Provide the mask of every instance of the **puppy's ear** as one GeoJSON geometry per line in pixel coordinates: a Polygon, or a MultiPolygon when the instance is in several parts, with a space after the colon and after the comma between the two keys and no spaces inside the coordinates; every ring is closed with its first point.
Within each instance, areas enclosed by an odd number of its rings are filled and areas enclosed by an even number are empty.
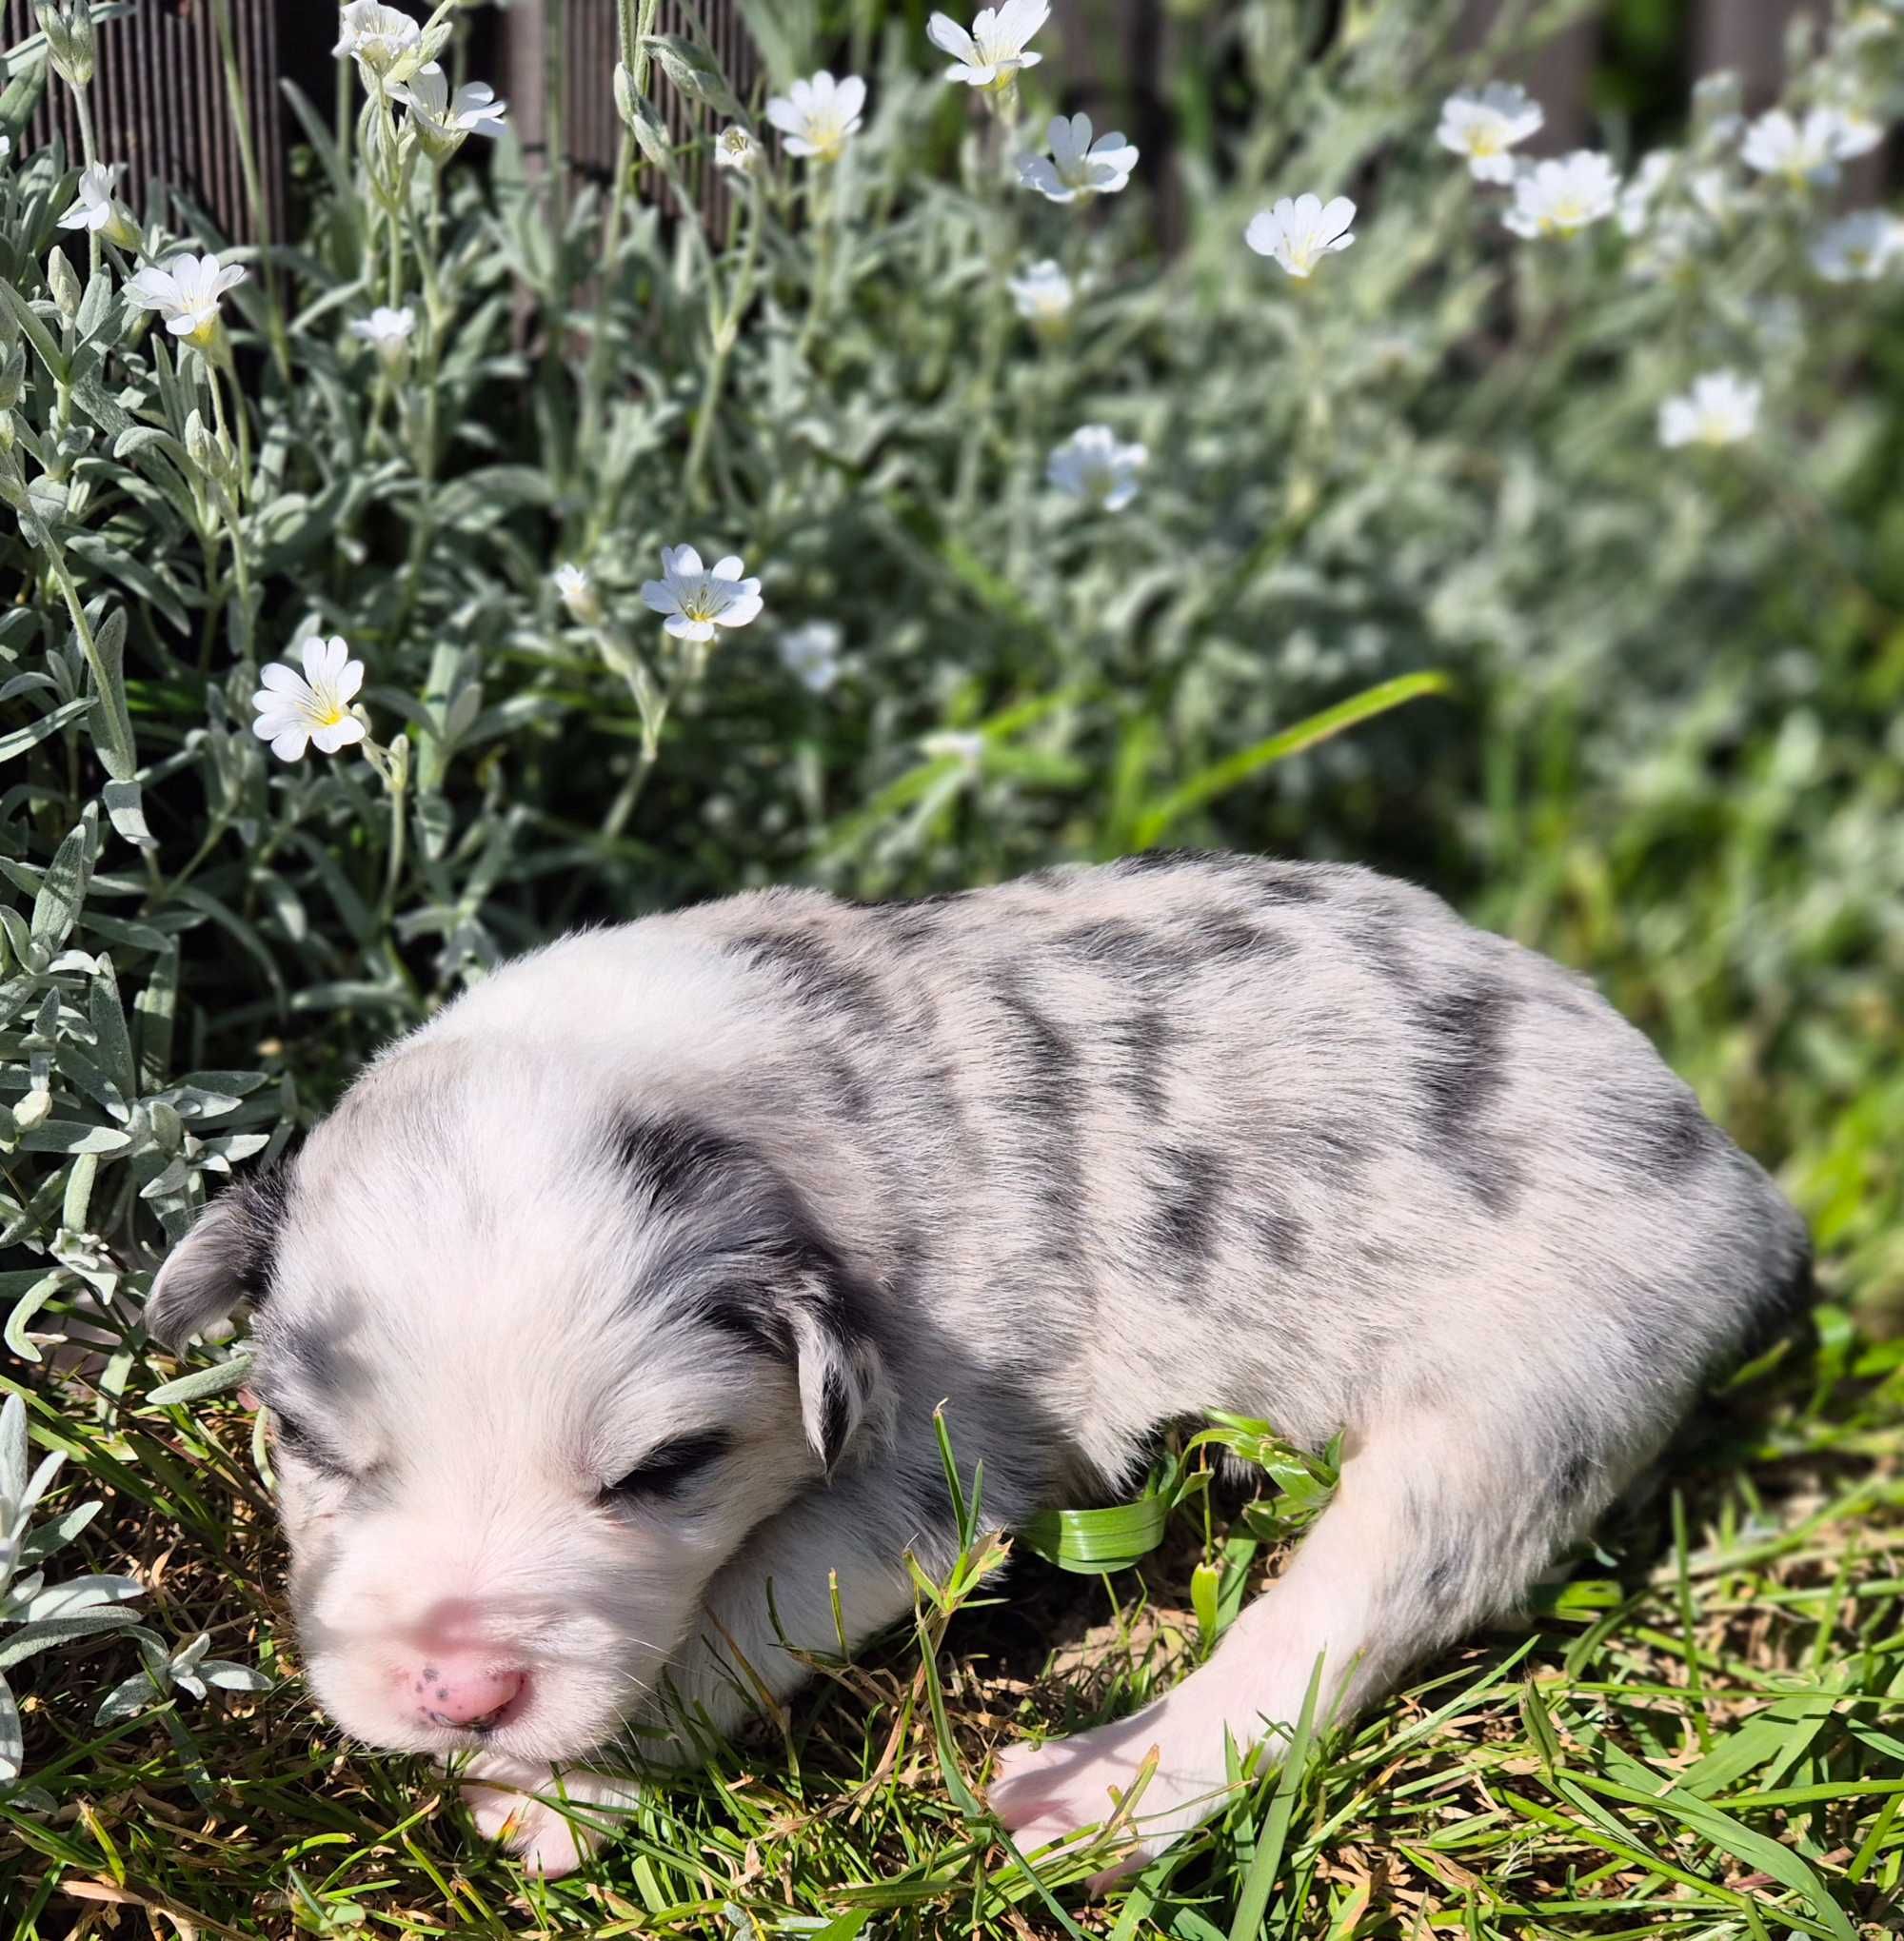
{"type": "Polygon", "coordinates": [[[872,1338],[852,1326],[836,1288],[821,1292],[814,1276],[803,1276],[791,1302],[788,1319],[794,1347],[803,1423],[808,1439],[829,1478],[863,1428],[870,1431],[883,1412],[885,1391],[883,1364],[872,1338]]]}
{"type": "Polygon", "coordinates": [[[794,1189],[750,1142],[684,1115],[631,1115],[611,1129],[606,1155],[638,1197],[653,1236],[646,1254],[645,1279],[657,1297],[678,1301],[794,1367],[805,1436],[830,1476],[883,1406],[885,1386],[870,1323],[877,1306],[794,1189]]]}
{"type": "Polygon", "coordinates": [[[203,1213],[186,1238],[172,1249],[156,1277],[144,1313],[148,1334],[174,1350],[225,1318],[239,1300],[261,1301],[268,1287],[272,1253],[284,1207],[285,1190],[283,1173],[275,1168],[260,1178],[243,1181],[228,1188],[203,1213]]]}

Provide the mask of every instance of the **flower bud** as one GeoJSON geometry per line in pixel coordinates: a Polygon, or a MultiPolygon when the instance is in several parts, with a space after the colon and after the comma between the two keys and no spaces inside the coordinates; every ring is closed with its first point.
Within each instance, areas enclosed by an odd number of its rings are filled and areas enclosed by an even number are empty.
{"type": "Polygon", "coordinates": [[[227,441],[207,427],[200,413],[195,409],[188,414],[185,429],[185,442],[188,459],[203,476],[214,484],[228,484],[235,475],[236,467],[235,454],[227,441]]]}
{"type": "Polygon", "coordinates": [[[63,319],[69,324],[76,320],[82,302],[82,286],[62,249],[55,248],[50,255],[47,267],[47,277],[51,296],[63,319]]]}
{"type": "Polygon", "coordinates": [[[554,574],[554,584],[566,610],[575,621],[585,625],[597,624],[603,619],[603,606],[592,578],[587,571],[572,564],[564,563],[554,574]]]}
{"type": "Polygon", "coordinates": [[[47,41],[50,58],[56,71],[74,88],[85,88],[92,81],[94,69],[94,43],[89,0],[39,0],[37,10],[39,24],[47,41]]]}

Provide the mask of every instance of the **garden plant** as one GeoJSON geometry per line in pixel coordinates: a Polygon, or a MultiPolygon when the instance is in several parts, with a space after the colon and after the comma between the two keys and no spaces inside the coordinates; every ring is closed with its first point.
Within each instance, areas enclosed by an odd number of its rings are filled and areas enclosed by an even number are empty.
{"type": "Polygon", "coordinates": [[[334,104],[289,91],[306,166],[296,234],[238,248],[188,193],[99,149],[89,95],[122,6],[43,0],[0,85],[0,1918],[9,1933],[849,1936],[1546,1936],[1874,1941],[1904,1916],[1904,220],[1852,194],[1904,105],[1904,6],[1850,0],[1794,31],[1775,102],[1705,76],[1658,147],[1613,112],[1569,152],[1511,72],[1576,8],[1510,4],[1478,42],[1457,0],[1185,2],[1197,53],[1158,78],[1176,128],[1167,159],[1081,111],[1067,0],[963,14],[758,0],[744,10],[766,78],[739,94],[698,31],[659,32],[657,0],[620,0],[613,72],[546,74],[549,102],[611,94],[621,148],[601,184],[545,167],[471,58],[480,4],[340,9],[334,104]],[[1303,1719],[1282,1761],[1238,1761],[1232,1798],[1199,1836],[1092,1895],[1104,1850],[1032,1866],[983,1805],[995,1747],[1128,1711],[1205,1653],[1333,1484],[1334,1457],[1233,1418],[1175,1438],[1140,1500],[974,1542],[950,1580],[920,1579],[917,1625],[647,1798],[599,1861],[552,1882],[476,1847],[443,1775],[342,1744],[304,1696],[281,1596],[267,1425],[247,1406],[242,1329],[176,1360],[141,1329],[152,1271],[223,1181],[285,1151],[382,1041],[560,930],[775,881],[905,897],[1167,843],[1383,865],[1597,979],[1808,1215],[1820,1255],[1813,1324],[1726,1382],[1656,1475],[1521,1619],[1444,1655],[1354,1728],[1303,1719]],[[82,152],[26,140],[45,89],[70,96],[82,152]],[[1159,243],[1165,179],[1183,234],[1159,243]]]}

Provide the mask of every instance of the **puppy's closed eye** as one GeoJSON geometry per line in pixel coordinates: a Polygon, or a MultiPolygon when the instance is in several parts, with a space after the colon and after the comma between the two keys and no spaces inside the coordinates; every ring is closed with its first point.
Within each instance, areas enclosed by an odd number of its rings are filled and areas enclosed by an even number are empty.
{"type": "Polygon", "coordinates": [[[605,1499],[626,1503],[671,1498],[731,1446],[731,1437],[724,1431],[709,1431],[677,1436],[656,1445],[635,1467],[603,1491],[605,1499]]]}

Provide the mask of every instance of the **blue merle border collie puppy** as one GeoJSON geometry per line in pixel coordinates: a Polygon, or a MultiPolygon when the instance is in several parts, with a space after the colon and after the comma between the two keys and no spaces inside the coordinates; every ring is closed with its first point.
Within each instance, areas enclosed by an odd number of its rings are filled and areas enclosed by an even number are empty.
{"type": "Polygon", "coordinates": [[[164,1265],[149,1311],[155,1335],[183,1341],[248,1297],[293,1557],[291,1594],[312,1691],[342,1728],[371,1745],[460,1759],[478,1823],[550,1873],[573,1867],[638,1788],[625,1749],[665,1763],[802,1680],[798,1653],[837,1649],[833,1573],[850,1643],[911,1610],[906,1551],[942,1569],[957,1546],[931,1419],[942,1399],[963,1459],[983,1456],[987,1521],[1007,1528],[1041,1507],[1113,1499],[1140,1476],[1159,1433],[1215,1408],[1265,1417],[1301,1446],[1345,1435],[1340,1489],[1282,1575],[1236,1622],[1213,1661],[1133,1718],[1002,1756],[988,1796],[1027,1851],[1101,1822],[1154,1747],[1133,1858],[1153,1853],[1220,1805],[1227,1739],[1276,1744],[1321,1657],[1325,1704],[1343,1718],[1415,1659],[1507,1608],[1658,1451],[1710,1371],[1804,1297],[1810,1252],[1800,1219],[1651,1049],[1579,977],[1459,921],[1434,896],[1358,868],[1164,852],[917,902],[859,907],[809,890],[771,890],[565,940],[511,964],[378,1057],[288,1165],[223,1195],[164,1265]]]}

